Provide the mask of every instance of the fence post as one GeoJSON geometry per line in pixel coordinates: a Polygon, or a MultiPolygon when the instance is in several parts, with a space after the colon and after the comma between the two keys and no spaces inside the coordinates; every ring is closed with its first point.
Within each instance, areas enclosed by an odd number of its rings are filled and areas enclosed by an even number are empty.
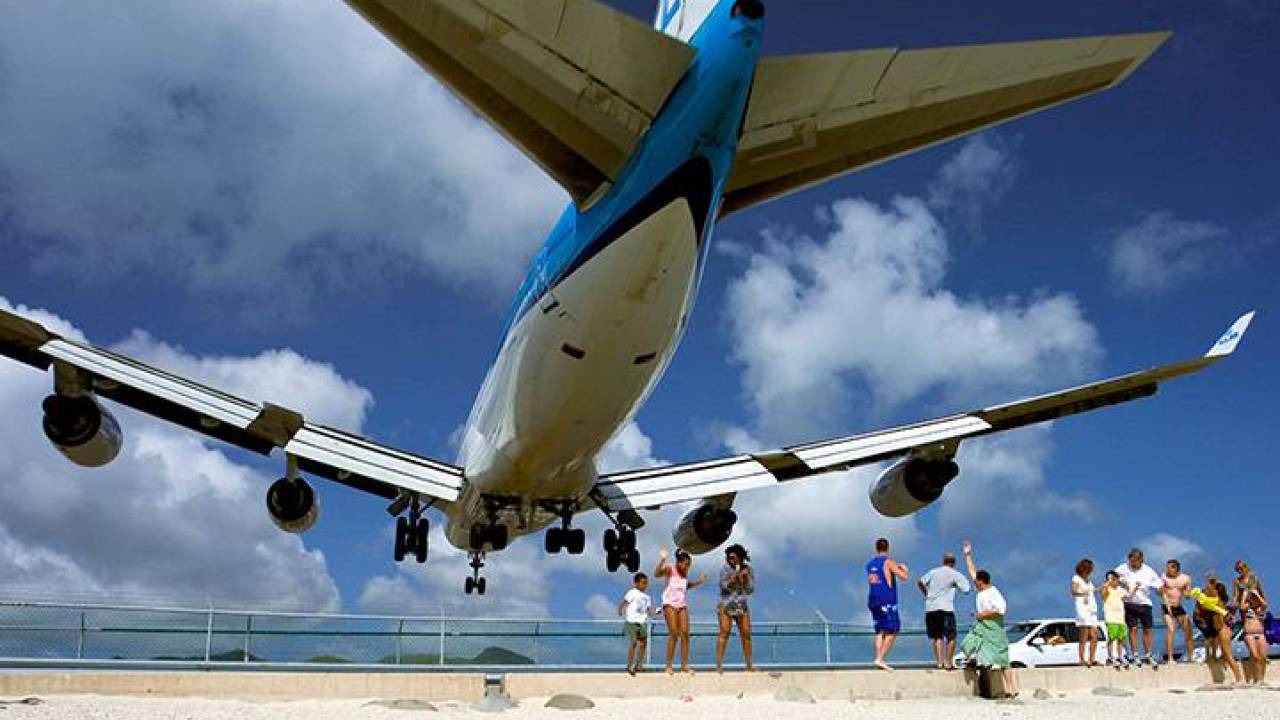
{"type": "Polygon", "coordinates": [[[205,645],[204,660],[207,664],[211,659],[212,631],[213,631],[213,611],[211,607],[208,612],[205,645]]]}
{"type": "Polygon", "coordinates": [[[828,621],[824,619],[824,632],[825,656],[826,666],[830,669],[832,662],[832,653],[830,631],[830,625],[828,621]]]}
{"type": "Polygon", "coordinates": [[[439,646],[438,665],[443,666],[445,663],[445,619],[441,616],[440,623],[439,646]]]}
{"type": "Polygon", "coordinates": [[[80,613],[80,624],[78,638],[76,659],[83,659],[83,654],[85,641],[86,621],[85,613],[82,609],[80,613]]]}
{"type": "Polygon", "coordinates": [[[534,665],[539,665],[539,654],[540,644],[539,639],[540,623],[535,621],[533,631],[533,657],[534,665]]]}
{"type": "Polygon", "coordinates": [[[648,633],[647,631],[648,641],[646,644],[646,657],[645,662],[646,666],[652,666],[653,658],[653,649],[654,643],[653,628],[655,624],[651,618],[647,621],[648,629],[648,633]]]}
{"type": "Polygon", "coordinates": [[[248,663],[250,656],[250,642],[252,627],[252,615],[248,615],[246,618],[246,624],[244,640],[243,658],[243,662],[248,663]]]}
{"type": "Polygon", "coordinates": [[[396,665],[402,664],[402,647],[403,641],[404,619],[400,619],[399,621],[396,639],[396,648],[395,659],[396,665]]]}

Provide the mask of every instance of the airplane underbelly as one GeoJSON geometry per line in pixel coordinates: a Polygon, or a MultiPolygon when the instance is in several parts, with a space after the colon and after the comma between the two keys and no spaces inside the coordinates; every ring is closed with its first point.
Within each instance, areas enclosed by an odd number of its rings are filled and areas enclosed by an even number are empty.
{"type": "MultiPolygon", "coordinates": [[[[595,456],[649,394],[669,361],[689,311],[699,252],[696,228],[688,201],[679,197],[619,237],[555,287],[515,325],[486,385],[486,395],[463,444],[468,480],[477,493],[543,499],[577,499],[596,481],[595,456]]],[[[541,522],[526,511],[525,521],[541,522]]]]}

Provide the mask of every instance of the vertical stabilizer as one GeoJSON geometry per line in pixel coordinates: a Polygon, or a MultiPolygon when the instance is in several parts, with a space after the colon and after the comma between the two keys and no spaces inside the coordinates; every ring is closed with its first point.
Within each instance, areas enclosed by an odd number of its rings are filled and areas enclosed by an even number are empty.
{"type": "Polygon", "coordinates": [[[699,28],[704,24],[718,4],[724,0],[659,0],[657,14],[655,21],[655,28],[666,34],[686,42],[690,40],[699,28]]]}

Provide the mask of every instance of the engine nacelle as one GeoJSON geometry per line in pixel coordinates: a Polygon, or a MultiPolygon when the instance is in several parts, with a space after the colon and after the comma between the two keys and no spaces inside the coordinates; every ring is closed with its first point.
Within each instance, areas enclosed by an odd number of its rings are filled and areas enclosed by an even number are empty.
{"type": "Polygon", "coordinates": [[[695,555],[701,555],[716,549],[728,540],[738,519],[736,514],[732,509],[704,503],[684,516],[677,525],[673,533],[673,539],[676,547],[695,555]]]}
{"type": "Polygon", "coordinates": [[[272,484],[267,492],[266,501],[267,508],[273,522],[283,531],[291,533],[302,533],[310,529],[318,519],[319,511],[318,499],[312,487],[304,480],[300,478],[293,479],[281,478],[272,484]]]}
{"type": "Polygon", "coordinates": [[[922,509],[940,498],[945,488],[959,473],[959,466],[951,459],[935,460],[908,457],[898,462],[883,472],[871,490],[870,498],[875,509],[883,515],[890,517],[902,517],[922,509]]]}
{"type": "Polygon", "coordinates": [[[61,453],[75,464],[85,467],[101,467],[111,462],[119,453],[123,445],[123,434],[117,421],[105,408],[101,407],[92,394],[74,396],[50,395],[42,403],[44,414],[42,425],[45,435],[61,453]]]}

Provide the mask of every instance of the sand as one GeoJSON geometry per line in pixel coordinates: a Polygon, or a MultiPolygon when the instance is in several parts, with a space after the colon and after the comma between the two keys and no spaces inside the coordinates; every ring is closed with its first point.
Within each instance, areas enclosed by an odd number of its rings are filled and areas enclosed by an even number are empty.
{"type": "Polygon", "coordinates": [[[0,705],[0,720],[38,719],[45,720],[314,720],[446,718],[476,718],[586,720],[610,718],[693,717],[723,717],[738,720],[799,720],[858,717],[900,720],[937,720],[941,718],[1025,718],[1031,720],[1077,720],[1081,718],[1156,717],[1158,712],[1168,717],[1255,720],[1280,717],[1280,693],[1272,689],[1239,689],[1217,692],[1187,691],[1140,691],[1128,698],[1102,697],[1087,692],[1055,693],[1047,700],[1032,699],[1031,693],[1012,703],[987,701],[974,698],[870,702],[820,701],[813,705],[779,702],[770,697],[694,697],[690,703],[675,699],[599,699],[591,710],[567,711],[544,708],[545,698],[525,700],[519,708],[496,715],[478,712],[463,703],[438,703],[436,713],[422,703],[398,703],[386,698],[381,705],[363,701],[316,701],[277,703],[253,703],[230,700],[182,699],[141,699],[93,696],[43,696],[41,705],[0,705]]]}

